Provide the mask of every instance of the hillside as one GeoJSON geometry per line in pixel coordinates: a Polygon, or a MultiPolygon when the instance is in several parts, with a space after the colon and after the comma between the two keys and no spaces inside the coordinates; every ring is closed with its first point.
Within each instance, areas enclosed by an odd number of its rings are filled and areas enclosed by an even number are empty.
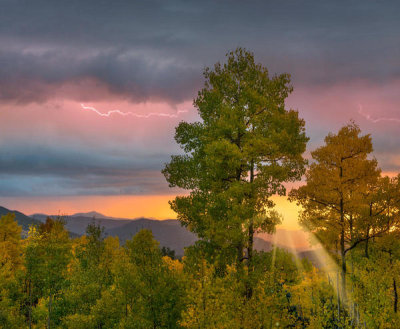
{"type": "MultiPolygon", "coordinates": [[[[98,214],[102,216],[94,216],[90,215],[94,212],[91,212],[87,214],[81,214],[83,213],[63,217],[66,223],[66,228],[70,231],[75,233],[81,235],[85,234],[87,226],[95,221],[97,224],[105,228],[106,231],[126,224],[131,221],[124,219],[112,218],[108,217],[98,214]]],[[[30,216],[42,222],[44,222],[48,216],[53,218],[58,217],[54,215],[34,214],[30,216]]]]}
{"type": "MultiPolygon", "coordinates": [[[[66,227],[73,238],[85,234],[88,225],[94,222],[105,228],[105,236],[118,236],[122,244],[127,240],[131,239],[136,233],[142,229],[147,229],[151,230],[156,240],[160,242],[160,246],[165,246],[174,250],[178,256],[182,256],[184,252],[184,248],[193,244],[196,240],[196,235],[190,232],[185,228],[180,225],[179,221],[170,219],[168,220],[156,220],[145,218],[130,219],[109,217],[94,211],[86,213],[79,213],[63,218],[66,222],[66,227]]],[[[254,240],[254,246],[256,250],[270,251],[274,245],[287,249],[300,255],[300,257],[306,257],[313,261],[317,264],[313,251],[307,251],[306,244],[307,234],[301,231],[294,231],[278,229],[274,235],[264,234],[259,234],[254,240]],[[297,249],[294,245],[298,245],[297,249]]],[[[24,231],[28,230],[30,225],[37,225],[44,222],[49,215],[43,214],[35,214],[28,216],[18,211],[10,210],[0,206],[0,216],[10,212],[15,213],[18,223],[22,226],[24,231]]],[[[54,215],[49,216],[53,218],[58,217],[54,215]]]]}
{"type": "Polygon", "coordinates": [[[20,226],[21,224],[23,231],[28,231],[30,225],[38,225],[42,222],[38,220],[28,216],[18,211],[8,209],[0,206],[0,217],[9,213],[14,213],[17,221],[20,226]]]}
{"type": "MultiPolygon", "coordinates": [[[[78,213],[64,218],[66,222],[66,228],[71,232],[81,235],[85,234],[87,225],[94,222],[104,227],[106,236],[118,236],[122,244],[132,238],[136,233],[142,229],[147,229],[151,230],[156,240],[159,241],[161,246],[165,246],[176,251],[177,255],[182,256],[185,247],[193,244],[196,240],[196,235],[190,232],[185,228],[180,225],[179,221],[170,219],[168,220],[156,220],[145,218],[130,219],[109,217],[94,211],[86,213],[78,213]]],[[[275,235],[260,235],[254,238],[254,246],[256,250],[270,251],[274,244],[280,247],[291,250],[295,249],[293,246],[293,237],[299,235],[302,241],[301,246],[303,251],[305,237],[301,232],[295,231],[282,230],[278,229],[275,235]]],[[[33,214],[32,217],[43,222],[45,221],[48,215],[42,214],[33,214]]],[[[299,237],[294,240],[299,241],[299,237]]]]}

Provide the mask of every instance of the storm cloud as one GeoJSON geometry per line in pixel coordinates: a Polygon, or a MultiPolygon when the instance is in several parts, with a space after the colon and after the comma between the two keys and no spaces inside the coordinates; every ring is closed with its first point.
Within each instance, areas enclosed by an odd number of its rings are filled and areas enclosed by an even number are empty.
{"type": "MultiPolygon", "coordinates": [[[[104,84],[114,93],[130,98],[134,102],[158,99],[176,103],[191,99],[201,84],[201,73],[204,67],[212,65],[226,52],[241,45],[255,51],[258,59],[267,65],[272,72],[291,72],[295,85],[334,84],[343,80],[364,79],[374,81],[383,81],[400,78],[398,32],[400,25],[398,14],[400,7],[399,2],[353,1],[349,3],[338,1],[252,1],[244,3],[237,1],[26,1],[2,0],[0,16],[0,97],[5,100],[32,101],[42,101],[50,97],[55,88],[68,81],[91,78],[104,84]],[[35,86],[35,93],[26,93],[35,86]]],[[[95,100],[98,95],[93,94],[85,96],[95,100]]]]}
{"type": "Polygon", "coordinates": [[[160,184],[163,178],[160,172],[162,164],[169,159],[169,154],[151,154],[137,150],[127,154],[116,154],[107,149],[97,150],[90,149],[86,147],[44,146],[26,143],[22,145],[10,145],[1,147],[0,158],[0,196],[26,196],[33,195],[38,196],[55,195],[147,195],[157,193],[170,194],[167,184],[160,184]]]}
{"type": "Polygon", "coordinates": [[[160,172],[169,155],[178,152],[173,139],[174,127],[182,120],[190,121],[198,119],[191,102],[203,84],[203,69],[225,59],[224,54],[240,46],[253,51],[257,61],[268,67],[271,74],[286,72],[291,73],[294,90],[287,103],[306,121],[307,134],[311,137],[308,152],[320,145],[328,132],[333,132],[351,119],[357,120],[364,132],[371,134],[379,163],[385,171],[400,171],[399,124],[394,121],[374,121],[368,118],[400,118],[400,2],[396,1],[257,1],[176,1],[110,1],[0,0],[0,197],[72,195],[148,195],[172,193],[160,172]],[[112,110],[146,113],[153,112],[173,114],[179,109],[187,111],[185,115],[174,117],[155,117],[143,119],[115,114],[105,118],[93,112],[82,110],[81,103],[95,107],[102,113],[112,110]]]}

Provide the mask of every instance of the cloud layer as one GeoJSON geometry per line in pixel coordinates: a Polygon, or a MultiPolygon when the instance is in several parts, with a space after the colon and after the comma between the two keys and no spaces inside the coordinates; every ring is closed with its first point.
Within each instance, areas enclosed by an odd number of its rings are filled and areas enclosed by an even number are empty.
{"type": "MultiPolygon", "coordinates": [[[[74,82],[90,78],[105,86],[113,93],[130,98],[134,102],[158,99],[170,102],[179,102],[192,98],[196,91],[201,85],[201,70],[222,58],[223,54],[239,45],[254,50],[259,60],[267,64],[273,72],[287,71],[293,74],[295,83],[318,85],[323,84],[334,84],[343,80],[362,79],[380,82],[400,78],[398,32],[400,24],[398,18],[399,2],[353,1],[350,5],[338,2],[304,1],[253,1],[246,3],[227,1],[112,1],[3,1],[0,16],[0,63],[4,63],[0,72],[1,98],[5,100],[39,101],[50,97],[54,90],[67,82],[74,82]]],[[[92,100],[102,97],[100,93],[91,93],[92,100]]]]}
{"type": "Polygon", "coordinates": [[[372,135],[376,155],[383,169],[390,172],[400,171],[400,122],[400,83],[399,2],[353,1],[349,3],[320,1],[160,1],[30,1],[0,0],[0,162],[0,197],[99,195],[151,195],[172,193],[159,172],[171,154],[179,152],[173,140],[174,128],[180,120],[193,120],[197,118],[191,103],[203,83],[202,72],[204,68],[224,59],[224,54],[240,45],[254,51],[257,60],[269,68],[271,73],[291,72],[295,92],[288,99],[288,106],[296,108],[307,123],[307,131],[311,139],[309,150],[321,144],[324,136],[352,119],[359,123],[363,131],[372,135]],[[153,113],[161,114],[146,118],[122,116],[114,113],[107,117],[82,109],[81,102],[104,113],[114,110],[137,113],[144,116],[153,113]]]}

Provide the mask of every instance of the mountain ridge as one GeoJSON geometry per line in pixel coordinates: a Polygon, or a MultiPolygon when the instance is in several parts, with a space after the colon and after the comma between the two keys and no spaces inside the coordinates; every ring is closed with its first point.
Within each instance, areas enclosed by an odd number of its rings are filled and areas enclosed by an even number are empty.
{"type": "MultiPolygon", "coordinates": [[[[107,216],[96,211],[90,211],[88,212],[80,212],[67,216],[62,216],[66,223],[66,229],[76,236],[85,235],[88,224],[95,223],[103,227],[106,236],[117,236],[122,244],[129,239],[131,239],[140,229],[148,229],[152,231],[156,240],[160,242],[160,246],[164,246],[174,250],[178,256],[182,256],[185,248],[195,243],[197,236],[182,226],[178,220],[172,219],[159,220],[141,217],[132,219],[107,216]]],[[[267,251],[272,250],[273,245],[283,248],[297,254],[311,249],[309,242],[307,242],[308,237],[307,233],[297,230],[282,229],[278,228],[275,234],[259,234],[255,236],[254,245],[257,250],[267,251]]],[[[25,227],[29,227],[28,221],[36,225],[45,222],[47,217],[56,218],[60,215],[50,215],[38,213],[27,216],[22,213],[18,212],[20,219],[25,219],[25,227]]],[[[8,209],[1,207],[3,211],[8,209]]]]}
{"type": "Polygon", "coordinates": [[[16,210],[11,210],[4,207],[0,206],[0,217],[9,213],[11,213],[15,214],[15,217],[17,221],[24,231],[28,231],[30,225],[37,225],[41,224],[41,222],[16,210]]]}

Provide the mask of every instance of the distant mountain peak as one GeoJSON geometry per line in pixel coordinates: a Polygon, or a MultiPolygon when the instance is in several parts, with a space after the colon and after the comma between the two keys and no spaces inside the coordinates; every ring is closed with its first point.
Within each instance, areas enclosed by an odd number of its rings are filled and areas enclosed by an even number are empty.
{"type": "Polygon", "coordinates": [[[49,217],[51,217],[47,214],[43,213],[32,213],[34,214],[29,214],[30,217],[34,218],[49,217]]]}
{"type": "Polygon", "coordinates": [[[76,213],[70,216],[71,217],[93,217],[97,219],[102,219],[100,218],[107,219],[112,218],[108,216],[106,216],[98,212],[94,211],[89,211],[91,212],[84,212],[76,213]]]}

